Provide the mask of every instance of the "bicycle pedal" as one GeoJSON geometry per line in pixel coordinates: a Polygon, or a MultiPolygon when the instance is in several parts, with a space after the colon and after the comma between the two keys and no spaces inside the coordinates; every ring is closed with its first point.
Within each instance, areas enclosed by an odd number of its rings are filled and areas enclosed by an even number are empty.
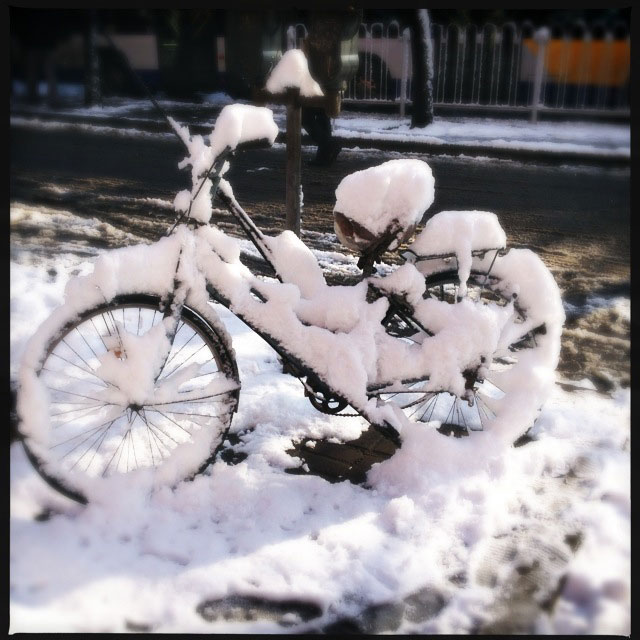
{"type": "Polygon", "coordinates": [[[438,432],[446,436],[452,436],[456,438],[464,437],[468,437],[470,435],[468,429],[459,425],[451,424],[441,424],[441,426],[436,429],[438,432]]]}

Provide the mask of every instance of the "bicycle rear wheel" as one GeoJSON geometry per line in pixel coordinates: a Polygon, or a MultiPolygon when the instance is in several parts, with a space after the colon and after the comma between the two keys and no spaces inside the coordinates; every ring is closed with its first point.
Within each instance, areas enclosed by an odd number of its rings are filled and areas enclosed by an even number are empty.
{"type": "Polygon", "coordinates": [[[197,310],[187,305],[183,309],[172,344],[168,345],[158,296],[143,294],[120,295],[108,303],[82,311],[46,339],[39,365],[24,372],[18,401],[19,429],[27,455],[42,477],[57,490],[75,500],[86,503],[92,490],[115,477],[145,477],[156,483],[172,483],[200,472],[214,459],[230,426],[238,401],[240,382],[230,340],[212,310],[197,310]],[[165,359],[161,357],[163,345],[169,349],[165,359]]]}
{"type": "MultiPolygon", "coordinates": [[[[487,430],[500,416],[510,399],[508,390],[503,384],[503,380],[508,377],[522,358],[531,358],[530,354],[536,349],[536,334],[545,332],[544,325],[520,334],[514,331],[516,338],[496,351],[484,379],[474,379],[470,374],[467,388],[472,392],[470,402],[447,391],[426,391],[429,380],[413,380],[394,386],[393,391],[378,389],[372,394],[384,401],[391,401],[398,405],[409,421],[425,423],[438,423],[437,430],[442,434],[457,437],[469,436],[470,432],[487,430]]],[[[501,279],[478,272],[472,272],[468,280],[466,297],[478,303],[505,306],[513,301],[513,297],[504,287],[501,279]]],[[[457,303],[460,285],[457,271],[452,270],[425,277],[425,298],[433,298],[451,304],[457,303]]],[[[426,334],[397,316],[390,318],[387,327],[389,333],[408,342],[419,344],[426,338],[426,334]]],[[[515,302],[514,307],[514,325],[525,325],[527,315],[515,302]]],[[[518,436],[527,431],[531,424],[520,425],[518,436]]],[[[529,414],[535,413],[536,406],[529,414]]],[[[531,401],[537,402],[532,396],[531,401]]]]}

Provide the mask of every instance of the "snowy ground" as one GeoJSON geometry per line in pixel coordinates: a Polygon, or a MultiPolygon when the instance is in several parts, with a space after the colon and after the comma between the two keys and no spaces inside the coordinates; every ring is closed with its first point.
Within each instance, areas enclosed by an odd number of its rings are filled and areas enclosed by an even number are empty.
{"type": "Polygon", "coordinates": [[[372,139],[391,141],[412,140],[436,145],[481,146],[488,148],[542,150],[557,152],[584,152],[623,157],[630,157],[630,135],[629,126],[599,123],[579,122],[540,122],[533,124],[525,120],[497,120],[489,118],[454,117],[448,118],[438,117],[430,126],[410,129],[410,118],[372,116],[366,117],[354,112],[343,111],[334,123],[334,134],[338,137],[372,139]]]}
{"type": "MultiPolygon", "coordinates": [[[[478,117],[439,117],[428,127],[410,129],[410,117],[401,118],[398,114],[364,114],[360,112],[343,110],[333,122],[333,132],[336,137],[351,140],[378,140],[382,142],[415,142],[428,144],[432,147],[445,146],[459,147],[461,152],[466,148],[482,146],[487,149],[542,151],[573,155],[582,153],[620,159],[630,158],[630,129],[628,124],[613,124],[594,122],[539,122],[534,124],[524,119],[497,119],[478,117]]],[[[70,85],[61,88],[61,105],[54,113],[79,116],[96,120],[118,118],[124,126],[135,126],[135,121],[158,120],[159,116],[147,100],[137,99],[105,98],[102,105],[88,108],[80,106],[81,87],[70,85]]],[[[200,103],[160,99],[161,106],[182,122],[212,126],[221,107],[234,101],[222,92],[202,96],[200,103]]],[[[286,128],[286,115],[284,107],[272,105],[276,122],[283,133],[286,128]]],[[[50,113],[50,108],[44,106],[28,108],[34,115],[50,113]]],[[[15,96],[20,96],[24,89],[19,83],[14,83],[15,96]]],[[[41,89],[44,96],[44,84],[41,89]]]]}
{"type": "MultiPolygon", "coordinates": [[[[433,478],[421,462],[421,430],[408,433],[402,450],[370,472],[371,489],[285,472],[297,463],[286,454],[293,440],[313,435],[320,425],[348,438],[363,427],[357,418],[330,418],[313,410],[296,379],[282,373],[274,351],[223,308],[216,308],[233,337],[243,388],[232,430],[238,437],[236,464],[217,463],[206,476],[154,494],[117,495],[83,508],[54,493],[35,474],[17,443],[11,448],[10,596],[11,631],[282,632],[360,630],[369,632],[432,633],[630,633],[630,392],[615,385],[610,395],[596,394],[588,380],[570,393],[558,385],[532,432],[533,441],[489,461],[480,471],[460,469],[448,477],[433,478]]],[[[44,252],[26,236],[11,248],[11,362],[13,379],[26,339],[61,300],[68,276],[90,270],[92,257],[105,248],[133,243],[138,239],[107,224],[67,213],[13,204],[12,225],[64,226],[69,232],[66,244],[44,252]]],[[[629,298],[585,301],[595,312],[612,310],[628,322],[629,298]]],[[[323,252],[319,257],[330,268],[351,270],[353,260],[323,252]]]]}

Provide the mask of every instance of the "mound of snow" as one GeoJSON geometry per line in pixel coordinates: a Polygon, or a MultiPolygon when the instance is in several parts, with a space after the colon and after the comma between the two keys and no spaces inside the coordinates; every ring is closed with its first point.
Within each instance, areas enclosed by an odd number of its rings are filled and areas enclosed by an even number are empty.
{"type": "Polygon", "coordinates": [[[218,155],[227,145],[234,150],[239,144],[267,138],[272,145],[278,134],[278,128],[273,119],[273,113],[269,108],[243,104],[232,104],[224,107],[217,118],[214,130],[209,137],[211,149],[214,155],[218,155]]]}
{"type": "Polygon", "coordinates": [[[428,220],[424,229],[408,249],[419,256],[427,256],[455,254],[458,264],[460,283],[460,296],[466,295],[466,283],[470,275],[472,263],[472,251],[488,249],[504,248],[506,244],[506,236],[494,212],[475,211],[444,211],[437,214],[428,220]]]}
{"type": "Polygon", "coordinates": [[[434,255],[440,255],[452,253],[461,254],[461,245],[473,251],[491,248],[504,248],[506,244],[506,236],[495,213],[473,210],[471,211],[444,211],[436,214],[428,220],[423,231],[416,238],[408,248],[419,256],[434,255]]]}
{"type": "Polygon", "coordinates": [[[285,53],[270,74],[267,80],[266,87],[267,91],[276,94],[285,92],[289,88],[299,88],[301,95],[306,97],[323,96],[323,92],[318,83],[314,80],[309,71],[307,59],[302,51],[297,49],[291,49],[285,53]]]}
{"type": "Polygon", "coordinates": [[[379,236],[394,226],[402,230],[411,228],[417,224],[434,200],[434,179],[429,165],[421,160],[413,159],[398,159],[388,161],[377,166],[352,173],[343,179],[336,190],[336,202],[334,210],[362,227],[375,236],[379,236]]]}
{"type": "MultiPolygon", "coordinates": [[[[224,106],[217,119],[214,129],[209,137],[209,146],[201,135],[190,136],[188,129],[177,124],[172,118],[168,119],[188,149],[188,154],[178,165],[178,169],[191,165],[192,190],[183,190],[177,194],[173,204],[177,212],[188,212],[191,218],[208,224],[212,213],[212,182],[208,177],[202,183],[202,178],[209,171],[218,155],[226,148],[236,149],[238,145],[256,140],[268,140],[272,145],[278,134],[278,128],[274,121],[272,112],[269,108],[240,104],[224,106]]],[[[228,170],[229,165],[226,161],[220,171],[221,176],[228,170]]]]}

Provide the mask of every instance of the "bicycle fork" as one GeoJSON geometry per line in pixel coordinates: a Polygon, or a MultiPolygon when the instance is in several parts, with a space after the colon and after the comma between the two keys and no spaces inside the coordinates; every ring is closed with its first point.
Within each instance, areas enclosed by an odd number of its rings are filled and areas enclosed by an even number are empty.
{"type": "Polygon", "coordinates": [[[186,296],[177,296],[176,294],[183,289],[183,283],[178,277],[178,273],[183,249],[181,247],[179,252],[174,276],[173,285],[169,291],[162,298],[160,304],[160,310],[163,314],[162,319],[168,344],[163,355],[162,362],[154,378],[154,384],[157,382],[165,367],[175,339],[186,296]]]}

